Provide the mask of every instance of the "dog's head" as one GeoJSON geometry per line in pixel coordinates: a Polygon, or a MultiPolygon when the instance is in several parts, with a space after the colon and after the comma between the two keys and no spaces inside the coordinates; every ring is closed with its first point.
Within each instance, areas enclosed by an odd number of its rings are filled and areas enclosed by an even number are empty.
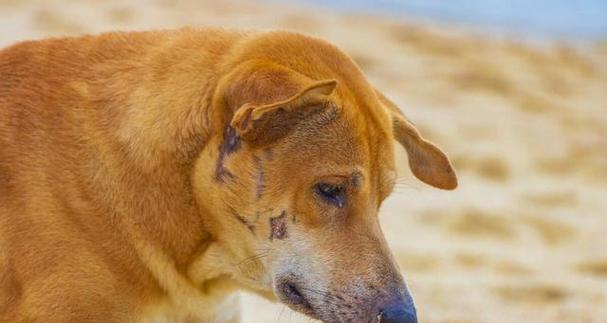
{"type": "Polygon", "coordinates": [[[441,189],[454,189],[458,184],[448,158],[436,146],[422,138],[416,129],[389,100],[371,87],[350,59],[333,47],[322,42],[299,36],[291,36],[277,43],[268,38],[249,46],[246,51],[250,57],[240,57],[220,83],[213,104],[215,123],[222,129],[210,142],[197,162],[193,180],[201,207],[209,216],[209,225],[220,251],[215,257],[229,275],[243,286],[261,293],[273,292],[281,301],[294,309],[326,322],[376,322],[381,316],[381,322],[416,322],[412,299],[380,229],[377,212],[382,202],[392,191],[396,179],[393,145],[394,138],[407,150],[411,171],[422,181],[441,189]]]}

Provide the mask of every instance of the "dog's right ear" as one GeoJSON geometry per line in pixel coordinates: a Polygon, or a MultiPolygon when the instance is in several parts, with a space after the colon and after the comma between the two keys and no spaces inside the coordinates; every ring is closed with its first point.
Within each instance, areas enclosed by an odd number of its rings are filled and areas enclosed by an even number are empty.
{"type": "Polygon", "coordinates": [[[422,181],[430,185],[441,189],[452,190],[456,188],[458,184],[457,177],[449,159],[443,151],[431,142],[422,137],[417,129],[404,115],[395,104],[386,97],[380,91],[376,90],[377,97],[384,107],[388,109],[392,119],[394,138],[406,149],[409,161],[409,166],[413,174],[422,181]]]}
{"type": "Polygon", "coordinates": [[[230,124],[241,138],[252,146],[259,146],[273,142],[289,134],[299,122],[312,115],[324,111],[327,107],[328,102],[327,98],[334,90],[337,84],[336,80],[326,80],[316,81],[285,67],[274,65],[249,63],[233,73],[232,80],[225,94],[224,100],[234,111],[230,124]]]}

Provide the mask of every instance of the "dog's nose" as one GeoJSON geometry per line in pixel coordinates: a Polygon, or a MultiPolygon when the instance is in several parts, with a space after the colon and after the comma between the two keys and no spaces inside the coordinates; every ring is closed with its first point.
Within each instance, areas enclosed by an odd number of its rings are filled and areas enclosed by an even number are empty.
{"type": "Polygon", "coordinates": [[[406,309],[400,308],[396,308],[394,309],[387,309],[383,311],[381,316],[380,323],[418,323],[417,318],[415,310],[411,311],[406,309]]]}
{"type": "Polygon", "coordinates": [[[405,295],[405,297],[399,297],[398,300],[392,302],[382,310],[379,322],[382,323],[418,323],[417,319],[416,310],[412,299],[410,295],[405,295]]]}

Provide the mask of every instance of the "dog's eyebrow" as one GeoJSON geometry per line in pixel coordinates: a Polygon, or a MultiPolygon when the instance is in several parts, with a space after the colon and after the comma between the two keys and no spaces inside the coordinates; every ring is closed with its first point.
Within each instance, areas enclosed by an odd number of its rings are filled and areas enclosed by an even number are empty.
{"type": "MultiPolygon", "coordinates": [[[[352,170],[349,166],[348,169],[342,169],[331,173],[325,174],[321,177],[340,179],[344,185],[350,185],[353,187],[358,187],[364,182],[365,178],[364,174],[360,167],[356,167],[352,170]]],[[[340,166],[331,167],[329,165],[328,168],[340,168],[340,166]]]]}
{"type": "Polygon", "coordinates": [[[359,170],[354,170],[350,176],[350,183],[355,187],[359,187],[362,183],[364,179],[364,177],[363,173],[359,170]]]}

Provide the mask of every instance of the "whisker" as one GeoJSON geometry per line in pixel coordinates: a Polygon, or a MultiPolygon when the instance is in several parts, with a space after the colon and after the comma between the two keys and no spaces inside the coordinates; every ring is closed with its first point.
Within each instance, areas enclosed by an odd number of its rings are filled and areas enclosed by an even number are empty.
{"type": "Polygon", "coordinates": [[[269,255],[269,252],[263,252],[247,258],[233,265],[238,267],[245,263],[249,262],[253,262],[269,255]]]}
{"type": "Polygon", "coordinates": [[[407,184],[398,184],[394,186],[394,190],[395,192],[412,191],[416,191],[416,192],[420,190],[420,188],[416,186],[407,184]]]}
{"type": "Polygon", "coordinates": [[[261,249],[256,250],[258,251],[263,250],[257,254],[254,255],[246,258],[239,262],[233,265],[235,266],[239,266],[245,262],[254,261],[262,258],[268,256],[272,248],[265,248],[261,249]]]}

